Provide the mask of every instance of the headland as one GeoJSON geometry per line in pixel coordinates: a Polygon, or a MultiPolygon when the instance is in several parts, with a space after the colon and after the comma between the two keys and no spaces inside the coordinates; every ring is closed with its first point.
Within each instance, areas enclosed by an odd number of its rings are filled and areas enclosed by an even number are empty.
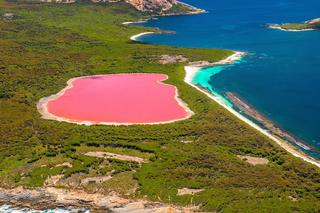
{"type": "Polygon", "coordinates": [[[315,18],[317,19],[310,20],[303,23],[294,23],[276,24],[269,24],[268,27],[272,29],[279,29],[279,30],[295,32],[306,31],[319,30],[320,28],[320,18],[315,18]]]}

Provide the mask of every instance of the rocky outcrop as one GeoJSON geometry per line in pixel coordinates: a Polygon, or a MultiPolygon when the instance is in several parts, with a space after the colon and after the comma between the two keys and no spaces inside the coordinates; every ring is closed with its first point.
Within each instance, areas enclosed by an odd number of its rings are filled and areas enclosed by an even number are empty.
{"type": "MultiPolygon", "coordinates": [[[[169,15],[190,14],[196,14],[205,12],[205,11],[179,1],[175,0],[91,0],[92,3],[113,3],[120,2],[124,1],[130,4],[138,10],[142,12],[148,13],[152,15],[169,15]]],[[[66,4],[75,3],[81,0],[39,0],[39,1],[47,3],[59,3],[66,4]]]]}
{"type": "Polygon", "coordinates": [[[316,18],[316,19],[311,20],[306,23],[310,24],[316,24],[320,23],[320,18],[316,18]]]}
{"type": "Polygon", "coordinates": [[[128,212],[151,213],[162,213],[166,212],[183,213],[190,212],[188,213],[199,212],[199,206],[191,206],[185,208],[171,205],[148,201],[143,199],[131,199],[122,197],[114,192],[110,192],[109,194],[102,194],[98,192],[94,193],[89,193],[80,189],[75,189],[71,190],[62,188],[57,188],[48,186],[50,187],[46,187],[35,189],[24,189],[20,187],[12,189],[4,189],[0,188],[0,206],[3,204],[9,204],[15,207],[35,209],[54,209],[58,207],[68,209],[73,208],[73,212],[81,212],[75,209],[86,209],[91,210],[94,212],[128,212]]]}
{"type": "Polygon", "coordinates": [[[178,4],[176,0],[127,0],[127,2],[134,6],[137,10],[147,12],[162,12],[170,10],[173,6],[178,4]]]}
{"type": "Polygon", "coordinates": [[[269,28],[282,30],[287,31],[303,31],[316,30],[320,30],[320,18],[316,18],[316,19],[311,20],[301,23],[294,23],[276,24],[271,24],[267,25],[269,28]]]}

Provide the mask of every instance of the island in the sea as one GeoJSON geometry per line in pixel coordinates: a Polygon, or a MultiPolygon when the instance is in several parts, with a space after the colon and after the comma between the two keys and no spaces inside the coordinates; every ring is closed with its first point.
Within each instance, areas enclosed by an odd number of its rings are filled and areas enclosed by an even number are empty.
{"type": "Polygon", "coordinates": [[[302,23],[294,23],[276,24],[272,24],[268,25],[268,27],[274,29],[278,29],[288,31],[303,31],[316,30],[320,30],[320,18],[316,18],[302,23]]]}

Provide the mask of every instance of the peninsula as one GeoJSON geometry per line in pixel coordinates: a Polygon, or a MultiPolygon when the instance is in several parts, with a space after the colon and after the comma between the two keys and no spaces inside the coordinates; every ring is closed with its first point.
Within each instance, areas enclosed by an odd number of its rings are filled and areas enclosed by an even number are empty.
{"type": "Polygon", "coordinates": [[[268,27],[274,29],[278,29],[288,31],[303,31],[316,30],[320,30],[320,18],[318,18],[302,23],[294,23],[276,24],[272,24],[268,25],[268,27]]]}

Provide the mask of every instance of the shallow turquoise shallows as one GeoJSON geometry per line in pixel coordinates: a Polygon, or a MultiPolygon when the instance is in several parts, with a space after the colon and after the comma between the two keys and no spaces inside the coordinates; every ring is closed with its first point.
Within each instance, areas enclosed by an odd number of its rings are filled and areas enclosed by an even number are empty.
{"type": "Polygon", "coordinates": [[[224,68],[224,66],[216,66],[214,67],[204,68],[199,71],[194,77],[192,80],[192,83],[196,85],[199,85],[207,89],[213,94],[230,107],[233,107],[232,103],[226,98],[222,95],[215,91],[214,87],[210,84],[210,79],[215,75],[221,72],[224,68]]]}
{"type": "Polygon", "coordinates": [[[250,52],[241,63],[231,66],[220,66],[203,70],[195,77],[194,82],[199,84],[222,97],[229,91],[237,94],[285,130],[295,135],[305,141],[306,145],[313,149],[309,150],[299,147],[311,155],[320,159],[320,56],[320,31],[294,32],[287,32],[268,28],[264,26],[269,23],[277,23],[300,22],[320,17],[320,0],[270,0],[266,1],[248,0],[241,1],[237,0],[228,0],[220,1],[210,0],[206,1],[192,0],[186,0],[186,2],[207,10],[207,14],[165,17],[145,23],[146,26],[159,27],[163,29],[177,31],[175,35],[149,35],[141,37],[144,42],[186,47],[223,48],[250,52]]]}

